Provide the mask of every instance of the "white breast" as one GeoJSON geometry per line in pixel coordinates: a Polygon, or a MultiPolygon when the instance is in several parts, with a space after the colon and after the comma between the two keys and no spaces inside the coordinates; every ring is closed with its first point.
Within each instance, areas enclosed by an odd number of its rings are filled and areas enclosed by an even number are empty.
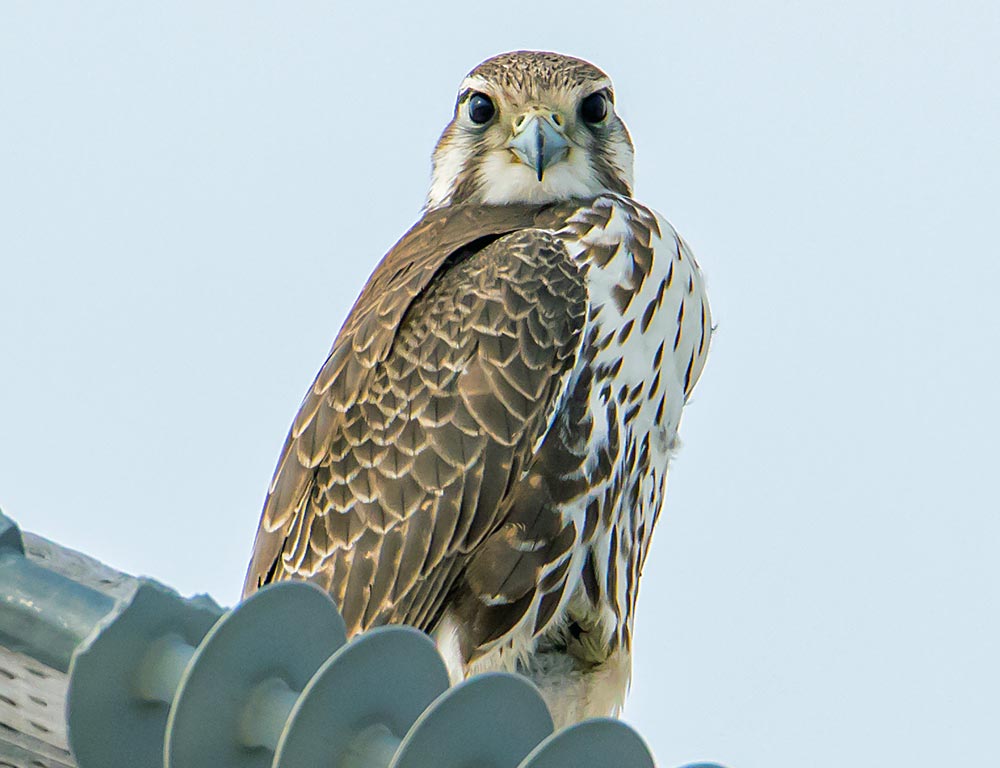
{"type": "MultiPolygon", "coordinates": [[[[596,353],[591,364],[597,371],[614,371],[603,381],[596,381],[590,396],[590,410],[594,423],[586,472],[595,472],[601,452],[617,432],[618,449],[613,462],[624,486],[636,485],[631,492],[621,492],[611,513],[612,527],[600,531],[588,547],[578,547],[570,572],[578,575],[588,548],[594,549],[598,583],[607,584],[613,545],[618,569],[615,593],[602,608],[602,623],[608,636],[630,634],[637,579],[660,507],[669,460],[676,447],[682,408],[704,365],[711,333],[711,322],[703,276],[690,251],[665,219],[629,200],[610,195],[597,201],[594,207],[610,214],[606,224],[594,227],[577,241],[568,240],[572,255],[587,266],[591,309],[586,335],[596,326],[596,353]],[[638,218],[645,222],[639,231],[650,231],[648,247],[653,257],[638,286],[636,272],[637,253],[628,248],[630,240],[639,252],[646,244],[636,240],[634,223],[638,218]],[[617,247],[615,254],[606,261],[608,249],[617,247]]],[[[605,498],[607,485],[616,481],[615,475],[565,511],[573,519],[578,531],[583,531],[585,510],[593,498],[605,498]]],[[[579,584],[569,601],[582,599],[579,584]]],[[[582,211],[577,218],[595,219],[582,211]]]]}
{"type": "Polygon", "coordinates": [[[569,657],[533,655],[539,638],[532,633],[532,615],[491,652],[481,657],[467,671],[530,669],[558,721],[571,722],[583,717],[616,714],[623,702],[630,674],[630,636],[639,572],[660,507],[668,463],[675,446],[682,408],[702,369],[708,349],[711,325],[702,275],[694,258],[666,220],[626,198],[607,194],[572,218],[562,234],[570,253],[586,270],[590,309],[577,365],[567,378],[566,391],[571,391],[587,365],[596,371],[589,396],[589,416],[592,421],[583,471],[590,490],[561,509],[574,524],[579,539],[571,551],[562,601],[544,634],[557,633],[573,618],[585,614],[599,640],[611,650],[606,662],[581,673],[569,657]],[[601,517],[609,522],[583,541],[587,510],[595,499],[602,503],[611,498],[610,507],[601,517]],[[583,569],[592,556],[602,594],[596,613],[583,586],[583,569]],[[613,445],[611,477],[600,477],[601,452],[613,445]],[[641,280],[637,278],[637,263],[643,266],[641,280]]]}

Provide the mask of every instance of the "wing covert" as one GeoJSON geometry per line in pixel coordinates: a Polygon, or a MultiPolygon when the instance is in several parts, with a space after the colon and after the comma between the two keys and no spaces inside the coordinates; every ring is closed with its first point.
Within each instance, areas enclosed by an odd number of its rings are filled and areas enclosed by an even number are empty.
{"type": "Polygon", "coordinates": [[[350,632],[392,621],[429,628],[470,552],[501,524],[511,492],[542,435],[578,353],[586,314],[586,288],[580,270],[556,235],[531,226],[550,214],[535,208],[505,207],[490,218],[479,206],[474,214],[462,210],[425,217],[381,263],[358,300],[296,418],[282,451],[261,519],[244,595],[273,580],[307,577],[329,590],[342,610],[350,632]]]}

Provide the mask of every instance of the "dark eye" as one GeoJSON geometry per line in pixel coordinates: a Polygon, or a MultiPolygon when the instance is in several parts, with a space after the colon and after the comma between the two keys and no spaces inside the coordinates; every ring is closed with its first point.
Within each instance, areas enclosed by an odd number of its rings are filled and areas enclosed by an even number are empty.
{"type": "Polygon", "coordinates": [[[585,122],[594,124],[599,123],[604,120],[607,114],[607,99],[603,93],[598,92],[588,96],[581,102],[580,109],[580,115],[585,122]]]}
{"type": "Polygon", "coordinates": [[[469,116],[473,123],[482,125],[490,121],[495,113],[495,108],[491,99],[483,93],[476,92],[469,98],[469,116]]]}

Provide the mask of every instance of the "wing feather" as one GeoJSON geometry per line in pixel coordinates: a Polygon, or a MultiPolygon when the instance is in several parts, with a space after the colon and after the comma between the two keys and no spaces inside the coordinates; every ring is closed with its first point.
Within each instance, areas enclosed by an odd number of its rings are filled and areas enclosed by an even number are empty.
{"type": "Polygon", "coordinates": [[[329,589],[353,632],[384,622],[404,622],[430,629],[470,554],[503,525],[513,491],[546,428],[575,360],[586,315],[586,288],[579,269],[557,237],[534,224],[563,216],[536,208],[505,207],[493,211],[477,209],[429,213],[385,258],[364,289],[300,409],[284,447],[265,505],[244,590],[245,596],[273,579],[308,578],[329,589]]]}

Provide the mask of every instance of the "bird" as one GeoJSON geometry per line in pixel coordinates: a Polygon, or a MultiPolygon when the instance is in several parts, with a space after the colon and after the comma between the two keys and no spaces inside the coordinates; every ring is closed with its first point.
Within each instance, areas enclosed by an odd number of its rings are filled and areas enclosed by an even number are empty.
{"type": "Polygon", "coordinates": [[[352,308],[294,418],[267,493],[244,586],[244,598],[269,583],[291,579],[311,581],[331,594],[351,635],[385,624],[410,624],[433,637],[454,681],[498,669],[523,675],[538,687],[558,726],[620,713],[630,684],[634,617],[640,577],[663,501],[669,462],[677,449],[680,417],[705,365],[713,329],[703,274],[690,249],[664,217],[634,199],[634,146],[616,107],[612,82],[602,69],[581,59],[548,51],[515,51],[488,58],[463,78],[453,114],[433,150],[430,189],[419,220],[378,263],[352,308]]]}

